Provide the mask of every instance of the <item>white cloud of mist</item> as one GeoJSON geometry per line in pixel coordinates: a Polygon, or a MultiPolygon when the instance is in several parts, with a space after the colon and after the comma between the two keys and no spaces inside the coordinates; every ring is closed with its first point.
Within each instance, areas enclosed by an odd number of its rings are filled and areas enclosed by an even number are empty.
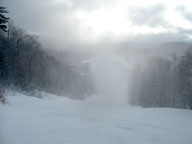
{"type": "Polygon", "coordinates": [[[145,7],[144,8],[142,7],[128,8],[129,13],[129,17],[131,20],[133,24],[140,25],[147,25],[151,27],[156,27],[161,26],[166,24],[166,22],[164,18],[163,19],[163,14],[162,14],[166,9],[166,7],[165,6],[161,4],[157,4],[157,5],[145,7]]]}
{"type": "Polygon", "coordinates": [[[17,25],[31,33],[39,35],[41,40],[45,47],[56,49],[87,49],[91,49],[94,54],[91,60],[91,68],[94,78],[97,91],[101,96],[101,100],[113,103],[127,103],[127,85],[129,69],[126,62],[114,52],[114,48],[124,47],[128,47],[129,43],[139,44],[143,45],[143,43],[158,43],[174,41],[189,41],[192,37],[192,18],[190,14],[192,7],[189,6],[190,2],[182,2],[182,0],[142,0],[67,0],[3,0],[3,5],[8,7],[10,17],[14,20],[17,25]]]}
{"type": "Polygon", "coordinates": [[[94,56],[91,60],[91,70],[95,84],[96,89],[97,93],[98,94],[101,101],[104,102],[116,104],[124,104],[128,103],[127,93],[128,85],[128,67],[129,69],[128,64],[115,54],[113,50],[110,48],[103,47],[102,50],[98,50],[96,51],[94,56]]]}
{"type": "Polygon", "coordinates": [[[190,22],[190,15],[191,7],[188,6],[189,2],[184,3],[180,0],[172,1],[166,1],[150,0],[140,1],[136,0],[132,1],[128,0],[79,0],[32,0],[34,1],[26,0],[3,0],[3,5],[7,6],[10,12],[10,17],[14,19],[15,23],[21,27],[32,33],[38,34],[45,41],[50,41],[51,38],[54,43],[59,43],[59,45],[69,45],[72,43],[78,43],[77,45],[84,43],[93,43],[101,41],[104,39],[110,39],[113,41],[127,41],[131,38],[132,39],[138,36],[159,35],[170,34],[170,40],[175,33],[181,36],[179,37],[191,38],[190,34],[186,34],[186,33],[192,25],[190,22]],[[183,14],[178,14],[178,7],[182,13],[183,14]]]}

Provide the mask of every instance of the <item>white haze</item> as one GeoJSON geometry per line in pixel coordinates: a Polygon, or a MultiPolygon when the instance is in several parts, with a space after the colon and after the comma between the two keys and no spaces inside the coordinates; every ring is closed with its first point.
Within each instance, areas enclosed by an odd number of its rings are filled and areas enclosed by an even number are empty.
{"type": "MultiPolygon", "coordinates": [[[[134,49],[138,48],[135,44],[139,42],[144,43],[157,43],[171,41],[187,41],[191,40],[192,34],[191,30],[192,22],[190,14],[192,10],[191,9],[190,1],[182,2],[182,0],[164,0],[160,1],[156,0],[146,0],[142,1],[138,0],[59,0],[3,0],[3,4],[8,7],[10,13],[10,17],[14,19],[16,24],[30,32],[40,35],[40,39],[44,46],[53,49],[65,50],[68,49],[76,50],[83,49],[84,51],[92,49],[93,54],[90,60],[90,67],[97,93],[102,101],[119,104],[128,102],[127,91],[128,89],[130,65],[127,60],[124,59],[117,54],[114,48],[122,47],[122,43],[135,42],[134,49]],[[107,46],[99,43],[106,42],[111,43],[107,46]]],[[[137,50],[132,54],[128,55],[132,65],[136,61],[135,57],[139,57],[145,55],[145,49],[141,55],[137,50]]]]}
{"type": "Polygon", "coordinates": [[[101,101],[104,102],[116,104],[124,104],[128,102],[127,91],[128,85],[128,64],[116,54],[112,48],[100,48],[95,51],[95,54],[91,60],[90,65],[91,70],[93,77],[95,85],[96,91],[101,101]]]}

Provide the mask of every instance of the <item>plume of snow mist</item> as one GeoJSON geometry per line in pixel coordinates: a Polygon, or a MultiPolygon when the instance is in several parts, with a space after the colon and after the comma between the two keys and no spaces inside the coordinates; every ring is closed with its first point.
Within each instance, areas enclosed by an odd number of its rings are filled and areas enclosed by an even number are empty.
{"type": "Polygon", "coordinates": [[[94,56],[91,60],[90,64],[91,70],[95,84],[97,94],[98,94],[99,99],[103,102],[118,104],[124,104],[128,102],[127,97],[127,88],[128,90],[127,81],[127,75],[128,75],[127,71],[128,69],[127,64],[114,53],[113,49],[106,48],[101,50],[97,50],[94,56]]]}

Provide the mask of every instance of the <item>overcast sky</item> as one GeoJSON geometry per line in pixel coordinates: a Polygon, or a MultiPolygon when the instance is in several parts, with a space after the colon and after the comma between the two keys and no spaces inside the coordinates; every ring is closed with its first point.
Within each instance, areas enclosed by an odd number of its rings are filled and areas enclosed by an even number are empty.
{"type": "Polygon", "coordinates": [[[157,41],[180,41],[192,39],[192,0],[114,0],[2,0],[4,6],[8,7],[9,15],[14,21],[16,25],[31,33],[39,35],[42,40],[52,40],[56,43],[72,43],[76,42],[87,43],[94,43],[102,40],[115,41],[130,41],[128,40],[146,41],[150,40],[157,41]]]}

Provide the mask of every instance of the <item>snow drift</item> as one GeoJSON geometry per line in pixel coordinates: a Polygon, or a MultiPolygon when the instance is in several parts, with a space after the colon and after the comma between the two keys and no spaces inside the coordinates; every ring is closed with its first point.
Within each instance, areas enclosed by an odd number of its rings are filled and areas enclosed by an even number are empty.
{"type": "Polygon", "coordinates": [[[99,144],[143,144],[152,144],[156,143],[169,144],[191,144],[192,140],[191,134],[192,132],[192,111],[188,110],[164,108],[146,108],[134,107],[127,105],[106,104],[97,102],[94,98],[88,99],[85,101],[72,100],[67,98],[59,97],[43,93],[43,99],[33,97],[29,97],[18,93],[9,93],[8,99],[8,104],[4,105],[0,105],[1,123],[1,144],[99,144]]]}

